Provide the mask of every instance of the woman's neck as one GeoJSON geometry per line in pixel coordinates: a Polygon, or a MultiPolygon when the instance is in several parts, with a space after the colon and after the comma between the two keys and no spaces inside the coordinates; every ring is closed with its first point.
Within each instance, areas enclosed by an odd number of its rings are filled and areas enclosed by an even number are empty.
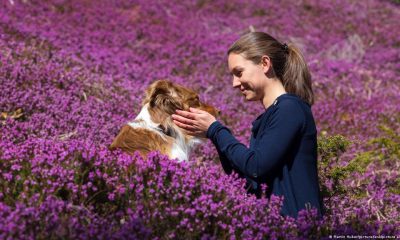
{"type": "Polygon", "coordinates": [[[286,92],[280,80],[276,79],[273,79],[270,83],[268,87],[264,90],[264,96],[261,101],[265,109],[266,109],[273,104],[274,101],[281,95],[286,93],[286,92]]]}

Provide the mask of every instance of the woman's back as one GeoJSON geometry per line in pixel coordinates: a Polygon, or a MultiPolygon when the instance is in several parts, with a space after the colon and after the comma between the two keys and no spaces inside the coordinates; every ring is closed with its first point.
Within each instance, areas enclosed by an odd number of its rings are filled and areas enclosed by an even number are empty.
{"type": "MultiPolygon", "coordinates": [[[[295,95],[291,94],[284,94],[279,97],[275,105],[271,106],[273,108],[269,121],[267,120],[266,129],[262,129],[268,132],[268,124],[273,124],[274,119],[280,119],[280,116],[272,116],[283,112],[291,112],[291,123],[303,123],[295,137],[291,139],[290,146],[286,149],[286,153],[280,161],[281,164],[277,165],[266,177],[266,182],[269,186],[268,195],[273,194],[277,195],[290,196],[285,198],[282,209],[282,214],[296,217],[299,210],[311,207],[315,207],[322,213],[322,205],[318,182],[317,161],[317,132],[311,108],[308,104],[295,95]],[[287,110],[281,110],[284,106],[287,110]]],[[[291,133],[281,130],[274,137],[276,142],[287,141],[291,136],[283,136],[291,133]],[[283,137],[283,141],[278,139],[283,137]]],[[[287,127],[281,126],[282,129],[287,127]]]]}

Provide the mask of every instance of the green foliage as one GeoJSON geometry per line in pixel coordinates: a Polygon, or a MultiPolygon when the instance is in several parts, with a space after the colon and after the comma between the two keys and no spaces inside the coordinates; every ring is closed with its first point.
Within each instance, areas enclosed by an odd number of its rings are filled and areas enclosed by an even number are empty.
{"type": "MultiPolygon", "coordinates": [[[[393,129],[385,125],[381,125],[377,127],[382,131],[382,135],[384,136],[371,139],[368,143],[370,146],[374,146],[375,150],[368,151],[367,153],[376,159],[376,163],[381,165],[382,169],[393,170],[399,169],[397,165],[400,160],[400,135],[393,129]]],[[[395,194],[400,194],[400,178],[398,178],[393,182],[388,183],[389,186],[388,189],[389,192],[395,194]]]]}
{"type": "MultiPolygon", "coordinates": [[[[365,183],[361,183],[355,188],[345,184],[344,181],[350,177],[356,172],[363,173],[372,162],[379,165],[383,169],[396,169],[396,163],[400,158],[400,136],[391,128],[384,125],[377,126],[382,132],[381,136],[370,140],[363,145],[370,150],[359,153],[345,165],[340,157],[353,142],[347,140],[344,136],[340,135],[329,136],[323,135],[319,137],[318,141],[319,169],[320,185],[323,198],[328,199],[328,208],[330,208],[329,203],[331,197],[339,195],[350,195],[355,198],[362,198],[366,197],[365,183]]],[[[400,194],[400,180],[398,179],[387,184],[391,186],[388,189],[390,193],[396,194],[400,194]]]]}
{"type": "MultiPolygon", "coordinates": [[[[327,200],[326,205],[328,213],[332,208],[331,199],[333,196],[353,194],[356,192],[343,182],[348,178],[353,172],[363,172],[373,159],[367,154],[362,155],[351,160],[346,164],[344,166],[340,158],[342,155],[352,143],[343,136],[341,135],[337,135],[333,136],[321,136],[318,140],[319,170],[320,186],[322,197],[327,200]]],[[[356,191],[359,196],[363,195],[363,191],[356,191]]]]}
{"type": "MultiPolygon", "coordinates": [[[[374,138],[369,141],[368,144],[372,146],[375,145],[377,149],[383,150],[385,150],[380,152],[377,156],[380,161],[381,162],[385,162],[385,160],[390,159],[395,159],[399,160],[400,158],[400,135],[397,133],[392,129],[384,125],[381,125],[377,127],[382,131],[384,136],[382,137],[374,138]]],[[[396,161],[391,161],[394,162],[396,161]]]]}
{"type": "Polygon", "coordinates": [[[333,136],[321,136],[318,140],[318,144],[319,166],[318,164],[321,190],[323,197],[331,197],[336,194],[341,193],[346,193],[346,187],[340,184],[342,180],[346,178],[351,171],[354,171],[354,166],[350,163],[346,166],[339,166],[340,157],[346,150],[351,143],[350,141],[343,136],[339,135],[333,136]]]}
{"type": "Polygon", "coordinates": [[[394,194],[400,195],[400,178],[397,178],[397,179],[393,185],[394,186],[389,187],[388,191],[394,194]]]}

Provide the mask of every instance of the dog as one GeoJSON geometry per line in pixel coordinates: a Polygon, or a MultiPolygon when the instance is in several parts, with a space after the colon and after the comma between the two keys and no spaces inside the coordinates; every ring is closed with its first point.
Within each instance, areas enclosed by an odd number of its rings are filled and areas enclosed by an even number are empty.
{"type": "Polygon", "coordinates": [[[153,83],[147,88],[140,112],[133,121],[131,121],[124,125],[109,147],[110,150],[120,149],[131,154],[138,150],[142,156],[146,156],[151,151],[157,150],[171,159],[176,159],[179,161],[188,161],[190,153],[194,146],[203,142],[205,140],[187,134],[186,131],[178,127],[172,120],[171,116],[177,109],[189,111],[189,107],[197,108],[208,112],[216,117],[220,113],[216,108],[200,101],[198,94],[192,90],[167,80],[158,80],[153,83]]]}

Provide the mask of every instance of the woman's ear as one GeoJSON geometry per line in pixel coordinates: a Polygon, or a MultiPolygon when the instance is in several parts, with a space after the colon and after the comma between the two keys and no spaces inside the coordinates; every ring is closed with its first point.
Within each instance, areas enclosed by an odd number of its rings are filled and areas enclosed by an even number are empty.
{"type": "Polygon", "coordinates": [[[261,59],[261,64],[263,68],[263,72],[266,74],[267,74],[271,67],[271,62],[270,58],[266,55],[263,55],[261,59]]]}

